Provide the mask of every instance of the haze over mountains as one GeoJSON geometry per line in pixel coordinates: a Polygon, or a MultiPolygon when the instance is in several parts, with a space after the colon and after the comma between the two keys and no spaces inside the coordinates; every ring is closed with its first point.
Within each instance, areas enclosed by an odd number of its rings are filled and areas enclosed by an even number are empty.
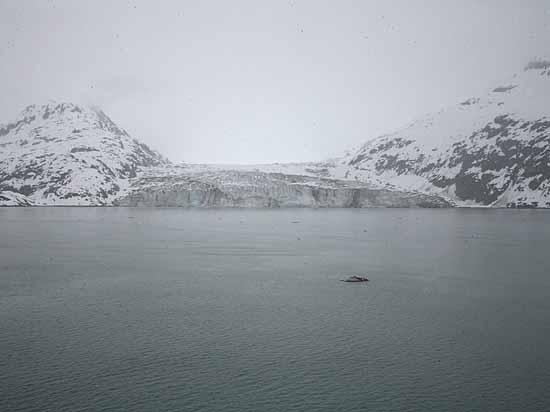
{"type": "Polygon", "coordinates": [[[531,61],[506,83],[490,87],[487,95],[472,98],[422,118],[395,132],[369,140],[363,146],[341,158],[316,163],[231,166],[172,164],[166,158],[130,136],[99,109],[68,103],[55,103],[28,106],[14,122],[0,126],[0,205],[97,205],[231,207],[344,207],[410,206],[432,207],[465,206],[518,207],[550,207],[550,60],[537,59],[531,61]]]}

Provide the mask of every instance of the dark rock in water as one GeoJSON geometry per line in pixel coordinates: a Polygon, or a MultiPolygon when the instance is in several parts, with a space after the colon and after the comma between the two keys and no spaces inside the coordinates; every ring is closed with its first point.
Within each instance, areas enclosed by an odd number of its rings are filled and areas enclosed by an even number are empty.
{"type": "Polygon", "coordinates": [[[358,283],[367,282],[370,280],[366,277],[365,277],[353,275],[345,279],[341,280],[344,282],[353,283],[358,283]]]}

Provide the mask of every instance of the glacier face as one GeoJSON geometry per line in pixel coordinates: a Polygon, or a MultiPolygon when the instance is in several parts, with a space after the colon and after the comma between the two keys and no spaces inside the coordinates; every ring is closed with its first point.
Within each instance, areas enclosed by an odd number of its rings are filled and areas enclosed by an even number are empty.
{"type": "Polygon", "coordinates": [[[461,103],[419,120],[398,131],[367,142],[359,150],[342,160],[342,164],[351,168],[351,174],[361,179],[400,188],[441,195],[461,205],[476,205],[500,207],[550,207],[550,60],[536,60],[529,63],[522,72],[516,75],[504,84],[491,89],[485,97],[469,99],[461,103]]]}
{"type": "Polygon", "coordinates": [[[184,170],[177,173],[168,173],[135,179],[125,194],[115,201],[115,205],[128,206],[169,206],[192,207],[245,207],[268,208],[291,207],[335,207],[352,208],[375,207],[449,207],[453,204],[440,197],[402,191],[375,188],[363,183],[300,175],[295,175],[272,172],[237,170],[218,170],[188,171],[184,170]]]}

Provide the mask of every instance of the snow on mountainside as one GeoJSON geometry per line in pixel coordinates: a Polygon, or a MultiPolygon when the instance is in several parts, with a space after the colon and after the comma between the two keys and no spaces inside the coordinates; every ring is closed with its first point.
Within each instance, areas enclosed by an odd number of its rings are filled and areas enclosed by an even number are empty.
{"type": "Polygon", "coordinates": [[[477,205],[501,207],[550,207],[550,60],[539,59],[530,62],[523,71],[504,83],[492,89],[485,97],[469,99],[457,105],[421,119],[394,133],[382,136],[366,143],[356,152],[344,158],[338,165],[347,175],[379,184],[384,184],[398,188],[442,195],[460,205],[477,205]]]}
{"type": "Polygon", "coordinates": [[[258,166],[173,165],[143,144],[132,138],[122,129],[116,126],[101,110],[64,103],[53,103],[41,106],[30,106],[21,113],[18,120],[0,128],[0,206],[55,205],[109,205],[227,207],[359,207],[382,206],[427,207],[448,207],[452,204],[440,197],[410,192],[375,188],[365,183],[343,181],[331,178],[328,169],[319,164],[281,164],[258,166]]]}
{"type": "Polygon", "coordinates": [[[104,205],[110,203],[137,173],[140,168],[167,164],[167,160],[143,144],[130,137],[126,131],[120,128],[99,109],[84,107],[68,103],[52,103],[28,106],[19,116],[15,122],[0,127],[0,204],[9,205],[17,204],[54,205],[104,205]]]}
{"type": "Polygon", "coordinates": [[[534,60],[520,73],[489,91],[485,97],[471,99],[418,120],[398,131],[372,140],[341,158],[314,163],[255,165],[174,165],[115,125],[101,110],[67,103],[55,103],[27,107],[15,122],[0,126],[0,206],[44,205],[94,205],[230,207],[362,207],[383,206],[427,207],[472,206],[515,207],[550,207],[550,60],[534,60]]]}
{"type": "Polygon", "coordinates": [[[0,206],[34,206],[35,203],[22,194],[9,191],[2,191],[0,194],[0,206]]]}

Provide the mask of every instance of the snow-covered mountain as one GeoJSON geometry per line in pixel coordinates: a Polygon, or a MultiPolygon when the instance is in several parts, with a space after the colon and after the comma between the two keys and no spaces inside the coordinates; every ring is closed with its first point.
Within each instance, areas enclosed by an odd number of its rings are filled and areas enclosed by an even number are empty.
{"type": "Polygon", "coordinates": [[[23,110],[16,121],[0,127],[0,203],[7,205],[19,204],[54,205],[108,205],[129,183],[129,179],[135,177],[140,168],[164,165],[169,162],[144,144],[132,138],[99,109],[80,106],[73,104],[52,102],[44,105],[32,105],[23,110]]]}
{"type": "Polygon", "coordinates": [[[258,166],[173,165],[156,152],[129,136],[127,132],[115,125],[101,110],[67,103],[52,103],[44,105],[27,107],[16,121],[0,128],[0,205],[9,206],[50,205],[110,205],[155,206],[234,207],[359,207],[382,206],[427,207],[447,207],[452,204],[440,197],[399,190],[380,189],[364,182],[348,181],[331,178],[329,171],[320,164],[281,164],[258,166]]]}
{"type": "Polygon", "coordinates": [[[232,166],[212,165],[173,165],[159,154],[131,137],[100,110],[67,103],[54,103],[27,107],[15,122],[0,126],[0,205],[80,205],[278,207],[369,207],[373,206],[440,207],[453,206],[550,207],[550,59],[530,61],[523,71],[488,92],[484,97],[469,99],[435,114],[424,117],[397,131],[374,139],[339,159],[314,163],[232,166]]]}
{"type": "Polygon", "coordinates": [[[492,88],[484,97],[471,98],[456,105],[420,119],[402,129],[367,142],[359,150],[339,161],[337,174],[345,173],[358,179],[402,189],[412,190],[441,195],[461,205],[478,205],[499,207],[550,207],[550,60],[537,59],[528,63],[522,71],[505,82],[492,88]]]}

